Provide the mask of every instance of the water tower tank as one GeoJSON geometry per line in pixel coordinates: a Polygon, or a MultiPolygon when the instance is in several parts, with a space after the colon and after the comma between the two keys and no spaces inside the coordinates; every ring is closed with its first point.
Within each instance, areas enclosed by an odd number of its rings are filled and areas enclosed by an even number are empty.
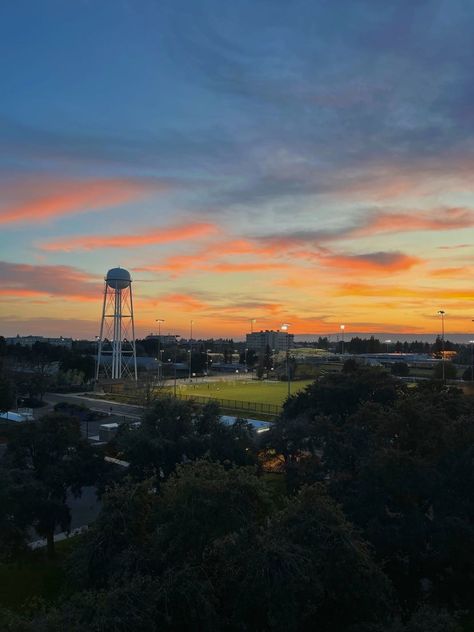
{"type": "Polygon", "coordinates": [[[113,268],[108,271],[106,277],[106,281],[107,285],[113,289],[118,290],[122,290],[130,286],[131,281],[131,277],[129,272],[125,269],[121,268],[113,268]]]}

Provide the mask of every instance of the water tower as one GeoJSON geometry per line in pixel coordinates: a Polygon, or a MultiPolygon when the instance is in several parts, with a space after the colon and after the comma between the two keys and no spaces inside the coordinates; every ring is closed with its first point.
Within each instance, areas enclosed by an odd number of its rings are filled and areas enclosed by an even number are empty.
{"type": "Polygon", "coordinates": [[[98,352],[96,374],[98,380],[101,369],[105,377],[113,379],[130,378],[137,380],[137,368],[132,290],[130,273],[125,269],[118,267],[109,270],[105,278],[103,305],[100,333],[98,340],[98,352]]]}

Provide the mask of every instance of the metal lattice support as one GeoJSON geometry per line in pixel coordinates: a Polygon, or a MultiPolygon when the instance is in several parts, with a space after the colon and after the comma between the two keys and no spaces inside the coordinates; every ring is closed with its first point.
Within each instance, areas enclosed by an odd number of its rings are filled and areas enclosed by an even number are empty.
{"type": "Polygon", "coordinates": [[[133,305],[132,282],[129,272],[121,268],[110,269],[105,277],[103,305],[100,332],[98,343],[98,351],[96,375],[97,381],[102,371],[103,377],[111,379],[124,379],[129,378],[137,380],[137,367],[133,305]]]}

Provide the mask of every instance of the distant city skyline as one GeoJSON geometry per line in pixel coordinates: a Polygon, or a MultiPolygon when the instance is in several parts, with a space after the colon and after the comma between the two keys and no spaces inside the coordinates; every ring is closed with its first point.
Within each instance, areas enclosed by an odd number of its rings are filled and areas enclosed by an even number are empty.
{"type": "Polygon", "coordinates": [[[104,274],[120,264],[132,272],[137,335],[143,337],[155,329],[155,319],[163,319],[162,331],[187,336],[191,319],[197,337],[243,337],[255,318],[258,330],[290,323],[294,336],[337,334],[341,323],[347,326],[345,335],[436,336],[440,329],[438,310],[445,311],[446,337],[456,334],[472,339],[473,300],[474,256],[474,93],[472,82],[474,4],[461,0],[312,2],[191,0],[71,2],[25,0],[0,7],[0,67],[2,74],[0,126],[0,334],[93,337],[98,334],[104,274]]]}

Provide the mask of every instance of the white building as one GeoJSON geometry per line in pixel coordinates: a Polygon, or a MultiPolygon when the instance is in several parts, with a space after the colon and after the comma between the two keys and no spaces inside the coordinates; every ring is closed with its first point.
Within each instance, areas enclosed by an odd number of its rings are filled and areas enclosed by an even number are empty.
{"type": "Polygon", "coordinates": [[[162,334],[160,335],[152,333],[145,337],[147,340],[151,340],[155,341],[158,345],[158,341],[162,347],[171,346],[177,344],[177,336],[172,334],[162,334]]]}
{"type": "Polygon", "coordinates": [[[8,345],[17,345],[32,347],[36,343],[46,343],[55,346],[63,346],[68,348],[72,348],[72,338],[66,338],[62,337],[56,338],[52,338],[40,336],[35,336],[31,335],[27,336],[20,336],[18,335],[14,337],[6,337],[5,340],[8,345]]]}
{"type": "Polygon", "coordinates": [[[262,331],[246,334],[246,344],[247,348],[258,353],[264,353],[268,347],[272,351],[285,351],[293,346],[294,335],[284,331],[274,330],[262,330],[262,331]]]}

